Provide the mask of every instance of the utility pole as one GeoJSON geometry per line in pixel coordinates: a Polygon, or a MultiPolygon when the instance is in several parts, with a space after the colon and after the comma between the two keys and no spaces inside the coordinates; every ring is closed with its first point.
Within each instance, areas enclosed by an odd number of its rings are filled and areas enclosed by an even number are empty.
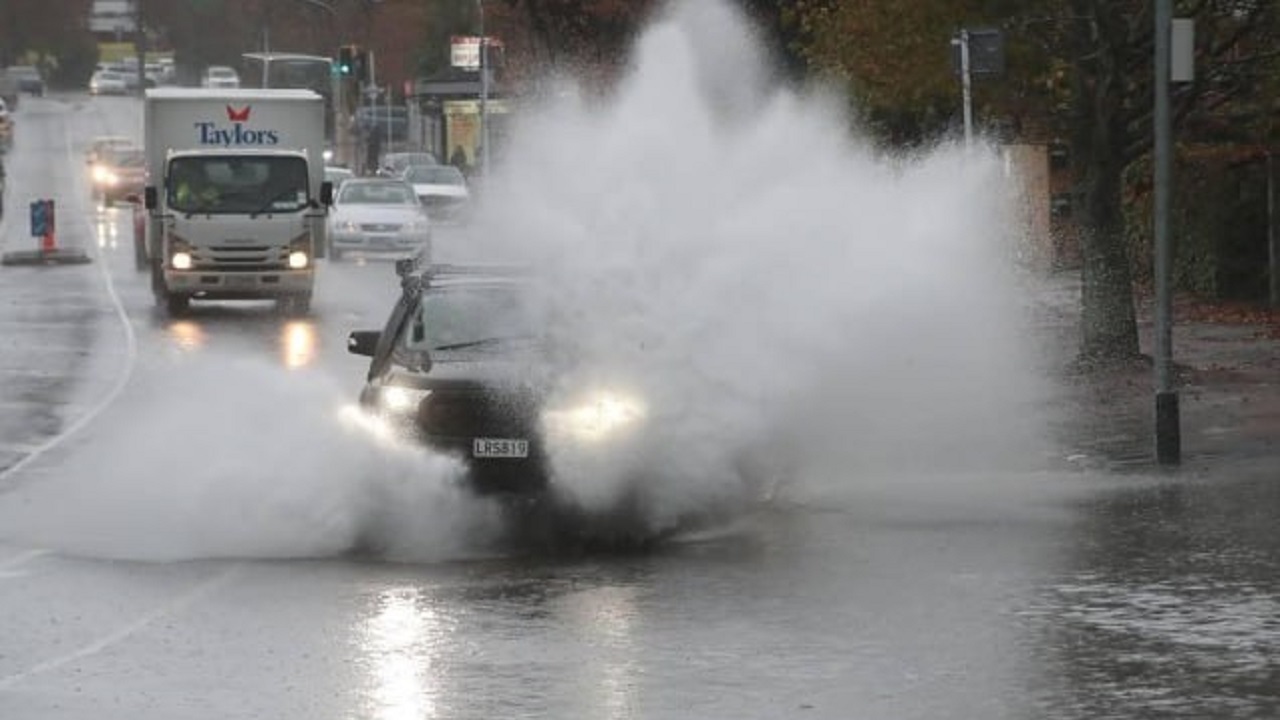
{"type": "Polygon", "coordinates": [[[964,134],[966,147],[972,146],[973,126],[972,99],[972,81],[969,34],[968,29],[962,29],[959,34],[959,44],[963,97],[963,108],[964,134]]]}
{"type": "Polygon", "coordinates": [[[1156,388],[1155,399],[1155,447],[1157,464],[1176,465],[1180,463],[1181,449],[1178,395],[1173,384],[1172,359],[1171,245],[1169,233],[1172,137],[1170,103],[1172,39],[1172,13],[1171,0],[1155,0],[1154,23],[1154,148],[1153,207],[1155,295],[1154,359],[1156,388]]]}

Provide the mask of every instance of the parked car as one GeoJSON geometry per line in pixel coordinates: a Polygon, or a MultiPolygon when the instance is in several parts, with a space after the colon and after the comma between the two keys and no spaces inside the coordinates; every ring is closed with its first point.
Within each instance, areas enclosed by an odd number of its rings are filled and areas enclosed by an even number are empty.
{"type": "Polygon", "coordinates": [[[14,132],[14,121],[12,115],[9,111],[6,101],[0,97],[0,149],[8,149],[12,144],[14,132]]]}
{"type": "Polygon", "coordinates": [[[117,72],[103,69],[96,71],[90,79],[89,88],[90,93],[94,95],[126,95],[129,89],[126,76],[117,72]]]}
{"type": "Polygon", "coordinates": [[[206,69],[202,79],[202,87],[208,88],[227,89],[234,89],[240,87],[240,79],[237,72],[232,68],[224,66],[211,66],[206,69]]]}
{"type": "Polygon", "coordinates": [[[457,223],[465,220],[470,208],[470,194],[465,177],[458,168],[448,165],[416,165],[408,167],[403,178],[412,185],[419,200],[426,208],[429,216],[435,223],[457,223]]]}
{"type": "Polygon", "coordinates": [[[12,66],[7,69],[7,74],[16,81],[18,91],[28,93],[39,96],[45,94],[45,84],[42,76],[37,67],[27,65],[21,66],[12,66]]]}
{"type": "Polygon", "coordinates": [[[345,181],[335,193],[334,204],[329,217],[329,258],[337,263],[349,252],[405,257],[430,252],[431,230],[429,216],[417,199],[412,187],[401,180],[376,178],[355,178],[345,181]]]}
{"type": "Polygon", "coordinates": [[[4,101],[11,112],[17,110],[20,97],[17,81],[13,78],[5,71],[0,71],[0,100],[4,101]]]}

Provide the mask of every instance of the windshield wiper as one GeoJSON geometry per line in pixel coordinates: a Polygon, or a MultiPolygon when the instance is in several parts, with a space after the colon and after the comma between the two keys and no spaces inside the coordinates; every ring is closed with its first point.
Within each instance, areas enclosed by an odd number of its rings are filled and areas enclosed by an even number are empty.
{"type": "Polygon", "coordinates": [[[447,344],[431,347],[432,351],[446,351],[511,341],[532,339],[535,336],[531,334],[521,334],[519,335],[496,336],[461,342],[447,344]]]}

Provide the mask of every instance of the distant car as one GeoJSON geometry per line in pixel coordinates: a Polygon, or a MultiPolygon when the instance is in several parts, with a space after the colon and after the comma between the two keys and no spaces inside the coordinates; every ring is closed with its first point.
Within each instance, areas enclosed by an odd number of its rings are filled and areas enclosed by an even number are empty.
{"type": "Polygon", "coordinates": [[[412,185],[417,196],[427,210],[428,215],[434,223],[456,223],[465,220],[470,207],[470,194],[466,180],[461,171],[455,167],[447,165],[417,165],[409,167],[403,178],[412,185]]]}
{"type": "Polygon", "coordinates": [[[102,160],[104,153],[119,149],[128,149],[138,147],[130,137],[111,135],[106,136],[98,136],[92,139],[89,148],[86,153],[86,161],[91,167],[102,160]]]}
{"type": "Polygon", "coordinates": [[[373,178],[354,178],[345,181],[335,192],[335,201],[329,217],[329,256],[332,261],[341,261],[346,253],[355,252],[388,256],[406,257],[431,252],[431,227],[428,214],[417,199],[411,186],[401,180],[373,178]]]}
{"type": "Polygon", "coordinates": [[[335,191],[346,181],[355,177],[355,173],[349,168],[338,166],[326,166],[324,169],[324,180],[331,182],[335,191]]]}
{"type": "Polygon", "coordinates": [[[126,95],[129,88],[125,75],[106,69],[95,72],[90,80],[89,87],[90,93],[94,95],[126,95]]]}
{"type": "Polygon", "coordinates": [[[211,66],[206,69],[202,81],[202,86],[206,88],[225,89],[234,89],[240,87],[240,79],[237,72],[232,68],[224,66],[211,66]]]}
{"type": "Polygon", "coordinates": [[[386,177],[402,178],[408,168],[415,165],[439,165],[438,159],[430,152],[402,152],[400,153],[389,153],[384,155],[377,171],[378,175],[386,177]]]}
{"type": "Polygon", "coordinates": [[[95,195],[107,206],[131,196],[140,196],[146,184],[146,160],[144,151],[139,148],[118,148],[103,152],[95,168],[93,176],[95,195]]]}
{"type": "Polygon", "coordinates": [[[19,92],[24,92],[39,96],[45,93],[45,84],[42,76],[37,68],[33,66],[25,65],[23,66],[12,66],[7,69],[7,74],[16,81],[19,92]]]}

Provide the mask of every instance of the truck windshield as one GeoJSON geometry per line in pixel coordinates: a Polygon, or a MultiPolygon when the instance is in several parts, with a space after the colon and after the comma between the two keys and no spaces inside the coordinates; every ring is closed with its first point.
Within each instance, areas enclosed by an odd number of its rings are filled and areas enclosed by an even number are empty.
{"type": "Polygon", "coordinates": [[[176,157],[170,162],[167,186],[167,202],[170,208],[179,212],[207,214],[243,214],[300,211],[308,206],[308,175],[305,161],[298,157],[229,155],[223,156],[176,157]]]}

